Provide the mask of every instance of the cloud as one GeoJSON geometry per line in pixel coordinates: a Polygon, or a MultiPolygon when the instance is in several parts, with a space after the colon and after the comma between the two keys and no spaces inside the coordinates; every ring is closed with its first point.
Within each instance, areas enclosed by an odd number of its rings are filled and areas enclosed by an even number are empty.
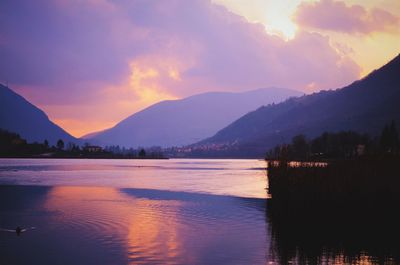
{"type": "Polygon", "coordinates": [[[100,124],[108,126],[149,105],[163,99],[177,98],[214,90],[239,91],[271,86],[294,88],[306,91],[340,87],[358,78],[360,74],[360,67],[332,45],[330,39],[319,34],[299,31],[295,38],[287,41],[276,36],[267,34],[263,25],[248,22],[245,18],[232,13],[223,7],[212,3],[208,0],[172,0],[168,1],[148,0],[121,0],[117,1],[97,0],[39,0],[35,1],[3,0],[0,4],[0,81],[6,81],[33,102],[44,108],[52,119],[65,122],[68,130],[76,134],[83,133],[81,127],[72,125],[84,121],[94,126],[93,130],[103,129],[100,124]]]}
{"type": "Polygon", "coordinates": [[[352,33],[367,34],[372,32],[387,31],[398,31],[400,24],[400,17],[382,9],[378,8],[367,9],[360,5],[347,6],[345,2],[332,0],[322,0],[318,2],[305,2],[300,5],[295,15],[295,22],[303,27],[334,31],[352,34],[352,33]]]}

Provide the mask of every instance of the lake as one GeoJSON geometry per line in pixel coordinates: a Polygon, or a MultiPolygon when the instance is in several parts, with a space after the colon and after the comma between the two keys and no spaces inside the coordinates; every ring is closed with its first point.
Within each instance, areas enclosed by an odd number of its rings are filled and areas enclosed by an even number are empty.
{"type": "Polygon", "coordinates": [[[266,162],[258,160],[217,160],[195,159],[145,160],[89,159],[0,159],[0,184],[55,186],[88,186],[122,188],[150,189],[174,191],[180,191],[218,195],[225,195],[256,198],[266,198],[265,188],[267,183],[265,170],[266,162]]]}
{"type": "Polygon", "coordinates": [[[267,183],[266,162],[257,160],[215,160],[193,159],[148,160],[35,159],[0,159],[0,264],[289,264],[397,264],[400,254],[397,242],[398,232],[389,225],[382,225],[376,222],[370,227],[367,220],[361,225],[346,222],[338,226],[327,221],[309,217],[305,223],[300,216],[281,220],[269,212],[266,187],[267,183]],[[18,236],[12,230],[18,226],[29,229],[18,236]],[[318,226],[312,221],[317,220],[318,226]]]}

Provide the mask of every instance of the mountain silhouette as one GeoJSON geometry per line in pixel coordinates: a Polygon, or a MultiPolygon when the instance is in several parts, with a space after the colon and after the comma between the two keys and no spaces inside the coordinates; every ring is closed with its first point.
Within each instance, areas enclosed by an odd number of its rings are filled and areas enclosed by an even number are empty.
{"type": "Polygon", "coordinates": [[[112,128],[104,131],[90,134],[84,137],[87,140],[106,145],[118,145],[128,147],[136,147],[141,146],[145,147],[156,146],[166,147],[173,146],[180,146],[194,143],[200,140],[213,135],[220,129],[226,126],[241,116],[261,106],[275,102],[280,102],[290,97],[303,94],[294,90],[278,88],[264,88],[240,93],[218,92],[205,93],[178,100],[168,100],[157,103],[141,111],[134,114],[122,121],[112,128]]]}
{"type": "Polygon", "coordinates": [[[294,135],[303,134],[310,138],[317,136],[325,131],[333,132],[343,130],[352,130],[373,135],[378,135],[385,124],[394,119],[400,125],[400,55],[379,69],[374,71],[364,78],[341,89],[320,92],[296,98],[289,99],[279,104],[265,106],[245,115],[218,132],[212,137],[195,144],[204,146],[219,144],[228,146],[228,155],[249,156],[263,156],[265,152],[276,145],[284,142],[288,143],[294,135]]]}
{"type": "Polygon", "coordinates": [[[38,142],[42,143],[46,140],[53,145],[61,138],[64,142],[77,142],[79,141],[61,128],[52,122],[44,112],[26,100],[26,99],[14,92],[9,88],[0,84],[0,129],[6,130],[12,132],[17,133],[29,142],[38,142]]]}

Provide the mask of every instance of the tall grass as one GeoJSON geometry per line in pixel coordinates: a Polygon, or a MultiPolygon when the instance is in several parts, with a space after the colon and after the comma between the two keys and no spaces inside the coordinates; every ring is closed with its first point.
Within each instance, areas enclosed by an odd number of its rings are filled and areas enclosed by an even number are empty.
{"type": "Polygon", "coordinates": [[[295,264],[362,264],[364,255],[373,260],[372,264],[400,264],[400,246],[398,242],[400,235],[400,217],[398,213],[400,198],[400,156],[375,156],[365,157],[349,160],[333,160],[326,163],[275,161],[269,161],[268,170],[269,186],[268,190],[272,199],[267,201],[267,219],[270,224],[270,233],[272,238],[271,249],[280,264],[287,264],[291,262],[295,264]]]}
{"type": "Polygon", "coordinates": [[[268,167],[269,193],[274,201],[334,202],[367,201],[375,200],[386,201],[399,201],[400,177],[400,156],[370,156],[347,160],[335,160],[325,163],[319,163],[303,162],[292,165],[286,161],[270,161],[268,167]]]}

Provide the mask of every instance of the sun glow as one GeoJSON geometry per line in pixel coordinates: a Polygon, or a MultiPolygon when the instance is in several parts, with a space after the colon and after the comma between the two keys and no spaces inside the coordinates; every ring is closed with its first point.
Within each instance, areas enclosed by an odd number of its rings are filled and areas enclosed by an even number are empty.
{"type": "MultiPolygon", "coordinates": [[[[150,67],[146,67],[142,66],[138,63],[131,63],[131,74],[130,78],[129,87],[136,93],[139,98],[139,102],[137,104],[145,106],[155,103],[162,100],[171,99],[177,99],[168,93],[164,92],[162,87],[160,83],[162,78],[162,74],[158,69],[150,67]]],[[[171,69],[168,74],[170,78],[176,80],[179,78],[179,74],[177,71],[171,72],[171,69]]]]}
{"type": "Polygon", "coordinates": [[[235,1],[229,0],[213,0],[213,2],[224,6],[232,12],[240,15],[244,17],[249,21],[255,23],[260,23],[264,25],[267,33],[272,35],[276,35],[286,40],[294,39],[297,29],[297,25],[292,21],[292,17],[301,1],[299,0],[287,0],[275,1],[255,0],[250,3],[245,0],[239,0],[235,1]]]}
{"type": "Polygon", "coordinates": [[[278,19],[266,25],[265,26],[267,32],[272,35],[277,35],[281,37],[286,40],[289,40],[294,38],[296,33],[297,27],[296,25],[289,20],[282,18],[284,19],[278,19]]]}
{"type": "Polygon", "coordinates": [[[181,79],[179,71],[175,69],[170,69],[168,74],[170,78],[171,78],[176,81],[181,81],[181,79]]]}

